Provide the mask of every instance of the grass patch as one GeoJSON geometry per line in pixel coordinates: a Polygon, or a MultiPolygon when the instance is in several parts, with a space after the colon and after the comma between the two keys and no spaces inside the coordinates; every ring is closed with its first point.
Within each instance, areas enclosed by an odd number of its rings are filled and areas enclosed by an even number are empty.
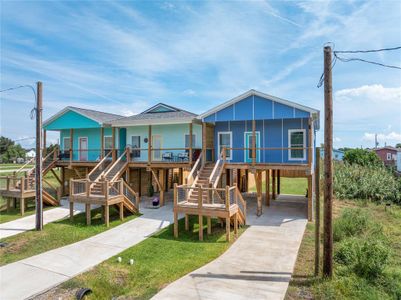
{"type": "MultiPolygon", "coordinates": [[[[334,201],[334,275],[332,279],[323,279],[319,277],[314,277],[314,223],[308,223],[298,255],[293,277],[287,290],[286,299],[298,299],[302,298],[313,299],[401,299],[401,207],[394,205],[386,211],[383,206],[367,201],[344,201],[334,201]]],[[[321,257],[323,252],[321,247],[321,257]]]]}
{"type": "MultiPolygon", "coordinates": [[[[283,177],[281,178],[280,179],[281,188],[280,190],[281,194],[305,195],[306,195],[307,183],[307,179],[305,178],[289,178],[283,177]]],[[[256,192],[256,186],[254,185],[248,190],[251,192],[256,192]]],[[[262,184],[262,191],[265,192],[265,181],[263,181],[262,184]]],[[[272,187],[271,185],[272,180],[270,180],[270,191],[272,191],[272,187]]]]}
{"type": "MultiPolygon", "coordinates": [[[[204,234],[204,242],[199,242],[198,237],[199,228],[196,217],[190,217],[190,232],[185,232],[184,227],[184,220],[179,220],[179,239],[174,239],[172,225],[162,230],[135,246],[130,248],[118,255],[122,257],[122,263],[118,263],[116,257],[111,258],[91,270],[68,281],[49,293],[54,298],[67,293],[71,298],[78,287],[90,287],[94,292],[86,298],[90,299],[139,299],[149,299],[169,283],[215,259],[228,249],[231,244],[225,241],[225,229],[214,221],[211,235],[204,234]],[[132,258],[135,262],[133,266],[127,263],[132,258]]],[[[246,227],[239,229],[239,235],[244,231],[246,227]]]]}
{"type": "Polygon", "coordinates": [[[85,239],[115,227],[136,217],[131,215],[120,221],[118,212],[114,207],[110,207],[110,228],[106,227],[101,219],[101,208],[92,210],[92,223],[89,227],[86,224],[85,212],[74,216],[74,222],[70,222],[69,218],[51,223],[45,224],[43,231],[29,231],[10,237],[0,240],[4,242],[8,243],[8,247],[0,248],[0,265],[7,264],[13,262],[32,256],[57,248],[85,239]]]}
{"type": "MultiPolygon", "coordinates": [[[[15,170],[13,169],[17,170],[23,166],[25,164],[0,164],[0,170],[15,170]]],[[[35,165],[31,165],[31,164],[24,167],[28,169],[33,167],[35,165]]]]}

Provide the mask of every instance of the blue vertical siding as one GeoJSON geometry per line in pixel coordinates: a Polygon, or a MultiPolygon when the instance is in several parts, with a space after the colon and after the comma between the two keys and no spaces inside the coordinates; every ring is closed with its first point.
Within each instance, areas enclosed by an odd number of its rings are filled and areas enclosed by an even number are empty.
{"type": "MultiPolygon", "coordinates": [[[[288,148],[288,131],[291,129],[305,129],[305,137],[306,147],[308,147],[308,136],[309,132],[308,127],[308,119],[300,118],[296,119],[256,120],[256,131],[260,132],[259,148],[288,148]]],[[[232,148],[245,148],[245,137],[244,132],[252,132],[252,121],[227,121],[225,122],[216,122],[214,134],[215,141],[215,150],[218,154],[218,132],[227,132],[227,131],[232,133],[232,148]]],[[[307,163],[308,159],[308,151],[305,149],[305,160],[289,160],[289,154],[288,150],[261,150],[259,154],[259,161],[262,163],[291,163],[296,164],[303,163],[307,163]]],[[[244,150],[233,150],[231,162],[245,162],[245,155],[244,150]]]]}

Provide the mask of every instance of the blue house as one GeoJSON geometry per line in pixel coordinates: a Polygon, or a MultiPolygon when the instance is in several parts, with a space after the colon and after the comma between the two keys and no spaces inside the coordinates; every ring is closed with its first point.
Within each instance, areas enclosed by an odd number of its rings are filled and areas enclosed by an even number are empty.
{"type": "MultiPolygon", "coordinates": [[[[333,149],[332,152],[332,156],[333,160],[340,161],[342,161],[344,157],[344,151],[336,149],[333,149]]],[[[320,155],[321,159],[324,159],[324,147],[320,148],[320,155]]]]}

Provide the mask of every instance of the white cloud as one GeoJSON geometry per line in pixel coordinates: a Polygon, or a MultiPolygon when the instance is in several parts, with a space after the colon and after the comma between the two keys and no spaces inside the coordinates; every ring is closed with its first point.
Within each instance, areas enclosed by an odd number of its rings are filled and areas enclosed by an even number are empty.
{"type": "MultiPolygon", "coordinates": [[[[390,144],[401,143],[401,133],[398,133],[393,131],[389,133],[377,133],[377,139],[380,144],[384,144],[385,143],[390,144]]],[[[365,132],[362,139],[365,141],[370,142],[374,142],[375,140],[375,133],[371,133],[365,132]]]]}
{"type": "Polygon", "coordinates": [[[380,84],[375,84],[371,85],[365,85],[360,87],[340,90],[335,93],[336,100],[341,101],[347,102],[352,101],[356,98],[359,97],[365,101],[370,102],[380,103],[383,105],[390,104],[397,104],[401,106],[401,87],[391,88],[387,88],[380,84]]]}

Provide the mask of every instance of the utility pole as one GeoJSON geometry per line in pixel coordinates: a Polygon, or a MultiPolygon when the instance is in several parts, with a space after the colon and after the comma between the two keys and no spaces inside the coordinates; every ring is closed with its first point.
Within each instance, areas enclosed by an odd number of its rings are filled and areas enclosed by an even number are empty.
{"type": "Polygon", "coordinates": [[[42,122],[42,82],[37,82],[37,87],[36,120],[36,162],[35,173],[36,195],[36,230],[41,231],[43,228],[43,212],[42,189],[42,151],[41,144],[42,122]]]}
{"type": "Polygon", "coordinates": [[[315,276],[319,276],[320,266],[320,150],[321,152],[320,147],[316,147],[315,154],[315,210],[315,276]]]}
{"type": "Polygon", "coordinates": [[[324,237],[323,260],[323,274],[328,277],[332,277],[333,271],[333,243],[332,218],[333,181],[332,159],[333,137],[332,139],[333,131],[333,117],[332,94],[332,50],[330,46],[324,46],[324,99],[325,103],[324,136],[324,237]]]}

